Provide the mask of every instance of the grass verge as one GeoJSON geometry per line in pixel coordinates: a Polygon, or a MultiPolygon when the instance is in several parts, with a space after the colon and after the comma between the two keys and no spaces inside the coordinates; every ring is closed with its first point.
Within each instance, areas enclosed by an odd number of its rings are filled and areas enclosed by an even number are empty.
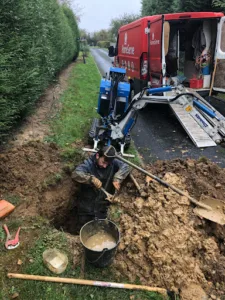
{"type": "Polygon", "coordinates": [[[97,102],[97,96],[99,89],[100,75],[97,71],[93,58],[89,55],[86,59],[86,65],[80,62],[76,64],[71,73],[67,90],[63,94],[60,100],[62,108],[53,120],[51,128],[51,135],[47,139],[48,141],[52,141],[56,143],[62,148],[66,148],[73,143],[79,140],[83,140],[87,135],[92,119],[97,116],[96,110],[97,102]]]}

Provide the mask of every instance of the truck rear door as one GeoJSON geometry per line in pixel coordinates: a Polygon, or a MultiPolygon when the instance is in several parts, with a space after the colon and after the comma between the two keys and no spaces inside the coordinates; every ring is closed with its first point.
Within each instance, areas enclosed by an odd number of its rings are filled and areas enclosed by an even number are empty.
{"type": "Polygon", "coordinates": [[[219,24],[218,23],[217,43],[215,57],[216,60],[215,65],[215,75],[213,87],[213,90],[225,93],[225,17],[222,17],[219,24]]]}
{"type": "Polygon", "coordinates": [[[163,25],[164,19],[163,15],[159,16],[156,20],[150,21],[150,41],[148,41],[149,45],[149,54],[148,52],[149,58],[150,79],[152,86],[158,86],[162,84],[162,39],[163,25]]]}

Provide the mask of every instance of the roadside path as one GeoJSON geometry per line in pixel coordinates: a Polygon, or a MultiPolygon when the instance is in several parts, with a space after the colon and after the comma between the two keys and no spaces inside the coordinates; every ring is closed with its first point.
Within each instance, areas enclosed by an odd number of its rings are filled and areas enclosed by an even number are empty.
{"type": "Polygon", "coordinates": [[[68,79],[71,71],[75,64],[76,63],[71,63],[65,68],[61,71],[58,77],[56,82],[51,84],[37,102],[34,108],[35,112],[26,117],[22,124],[19,128],[19,130],[14,133],[10,143],[11,146],[15,146],[22,145],[30,141],[43,141],[45,136],[49,133],[49,119],[53,118],[60,108],[60,104],[58,100],[67,87],[68,83],[68,79]]]}

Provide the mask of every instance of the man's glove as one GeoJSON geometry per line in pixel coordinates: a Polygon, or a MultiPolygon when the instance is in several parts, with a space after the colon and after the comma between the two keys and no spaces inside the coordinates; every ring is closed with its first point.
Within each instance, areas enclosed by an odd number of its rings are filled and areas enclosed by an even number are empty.
{"type": "Polygon", "coordinates": [[[100,189],[102,186],[102,182],[97,178],[93,176],[91,179],[91,183],[98,189],[100,189]]]}
{"type": "Polygon", "coordinates": [[[113,184],[114,188],[118,191],[119,190],[121,186],[119,182],[118,181],[114,181],[113,184]]]}

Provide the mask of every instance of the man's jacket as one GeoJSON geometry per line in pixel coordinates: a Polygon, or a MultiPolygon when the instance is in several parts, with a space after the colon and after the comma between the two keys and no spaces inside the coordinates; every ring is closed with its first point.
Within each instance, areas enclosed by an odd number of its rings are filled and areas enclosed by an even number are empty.
{"type": "Polygon", "coordinates": [[[102,182],[102,186],[110,193],[114,193],[114,190],[112,182],[115,181],[122,182],[130,172],[130,169],[128,165],[122,162],[115,158],[112,163],[106,168],[100,168],[97,164],[96,157],[97,156],[93,155],[76,168],[72,174],[72,179],[80,183],[81,183],[79,198],[79,214],[83,214],[96,215],[95,213],[105,209],[105,205],[109,202],[105,201],[105,197],[104,193],[96,189],[91,183],[91,176],[95,176],[97,178],[102,182]]]}

